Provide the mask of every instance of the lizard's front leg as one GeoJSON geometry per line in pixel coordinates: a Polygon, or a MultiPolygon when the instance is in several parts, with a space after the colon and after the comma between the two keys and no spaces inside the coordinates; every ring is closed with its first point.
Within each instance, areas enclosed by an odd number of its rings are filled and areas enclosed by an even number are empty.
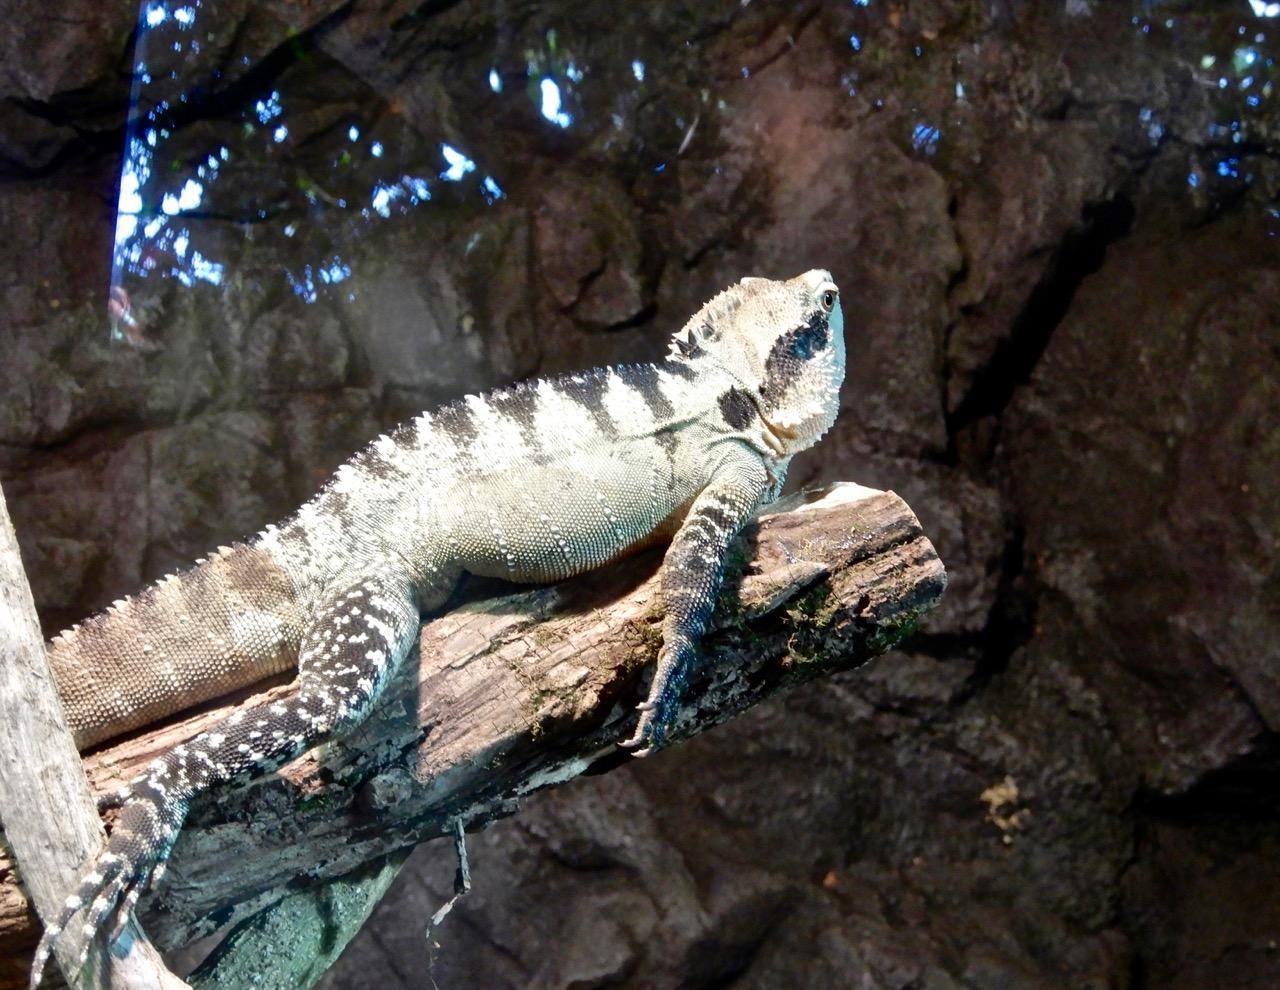
{"type": "Polygon", "coordinates": [[[635,734],[620,745],[636,748],[635,756],[645,756],[662,746],[678,710],[680,700],[696,657],[697,644],[711,617],[721,583],[727,549],[771,489],[770,477],[759,457],[745,449],[727,459],[693,503],[665,556],[660,587],[664,601],[663,643],[647,700],[639,706],[641,715],[635,734]]]}
{"type": "Polygon", "coordinates": [[[310,622],[300,645],[298,691],[284,699],[242,710],[153,761],[134,784],[104,849],[88,867],[55,922],[46,928],[33,961],[31,987],[35,989],[55,939],[78,912],[84,909],[82,967],[96,933],[114,917],[111,939],[115,939],[143,891],[159,878],[194,797],[222,783],[255,779],[275,770],[328,737],[343,732],[363,720],[410,649],[420,624],[417,598],[407,580],[393,573],[369,574],[327,597],[310,622]]]}

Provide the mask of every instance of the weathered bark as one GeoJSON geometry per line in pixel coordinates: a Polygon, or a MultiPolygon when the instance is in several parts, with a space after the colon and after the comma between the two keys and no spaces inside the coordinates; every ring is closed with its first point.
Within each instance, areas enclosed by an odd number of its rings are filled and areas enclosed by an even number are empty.
{"type": "MultiPolygon", "coordinates": [[[[4,499],[0,492],[0,815],[4,828],[4,860],[0,865],[6,893],[0,899],[0,930],[17,932],[13,942],[6,936],[0,956],[0,981],[25,986],[27,965],[39,933],[22,898],[17,895],[11,850],[21,865],[21,881],[45,918],[58,912],[67,893],[67,881],[103,839],[103,830],[58,698],[44,650],[37,616],[4,499]]],[[[134,923],[130,923],[109,973],[93,984],[115,990],[187,986],[166,971],[157,953],[134,923]]],[[[57,946],[56,957],[66,973],[72,971],[80,950],[73,939],[57,946]]],[[[104,954],[99,947],[90,955],[83,975],[87,979],[99,971],[104,954]]]]}
{"type": "MultiPolygon", "coordinates": [[[[656,553],[560,585],[521,592],[473,588],[468,600],[423,626],[418,649],[369,721],[355,734],[303,757],[262,785],[210,795],[197,805],[180,839],[161,891],[143,902],[143,920],[158,944],[171,948],[262,911],[299,886],[339,877],[392,852],[448,832],[459,816],[474,830],[515,810],[520,796],[631,758],[616,747],[632,718],[660,640],[656,553]]],[[[945,571],[909,508],[897,496],[848,484],[791,498],[748,529],[731,561],[721,604],[673,736],[678,740],[702,731],[789,685],[855,666],[895,645],[938,600],[946,583],[945,571]]],[[[235,705],[225,705],[110,747],[84,761],[95,790],[115,789],[155,755],[228,714],[235,705]]],[[[0,953],[13,953],[31,939],[32,920],[19,907],[21,892],[0,865],[0,953]]],[[[290,687],[281,684],[256,698],[283,695],[290,687]]]]}
{"type": "Polygon", "coordinates": [[[189,977],[194,990],[238,990],[249,985],[262,990],[306,990],[318,982],[363,925],[398,874],[413,848],[407,847],[380,858],[347,875],[290,894],[237,926],[219,945],[214,954],[189,977]]]}

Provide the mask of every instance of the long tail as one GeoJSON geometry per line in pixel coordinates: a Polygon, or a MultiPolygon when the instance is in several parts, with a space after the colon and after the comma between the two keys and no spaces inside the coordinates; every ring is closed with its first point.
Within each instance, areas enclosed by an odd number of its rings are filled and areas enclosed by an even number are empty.
{"type": "Polygon", "coordinates": [[[292,580],[269,552],[244,544],[222,548],[189,571],[171,575],[55,637],[49,645],[49,655],[68,722],[81,749],[289,669],[295,661],[302,621],[292,580]]]}

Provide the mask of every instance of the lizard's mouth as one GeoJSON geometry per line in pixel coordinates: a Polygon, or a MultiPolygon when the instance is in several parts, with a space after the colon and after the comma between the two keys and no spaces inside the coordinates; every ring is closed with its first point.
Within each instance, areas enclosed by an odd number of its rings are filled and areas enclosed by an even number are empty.
{"type": "Polygon", "coordinates": [[[766,427],[766,441],[773,450],[780,456],[784,456],[788,449],[788,442],[798,439],[799,435],[797,431],[791,428],[780,425],[761,415],[762,420],[766,427]]]}

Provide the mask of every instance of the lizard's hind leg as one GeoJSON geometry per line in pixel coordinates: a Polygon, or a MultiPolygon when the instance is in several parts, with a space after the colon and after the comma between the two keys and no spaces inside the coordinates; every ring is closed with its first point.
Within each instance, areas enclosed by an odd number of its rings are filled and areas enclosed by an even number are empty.
{"type": "Polygon", "coordinates": [[[111,938],[115,938],[151,878],[161,873],[194,797],[218,784],[261,778],[331,736],[362,722],[412,645],[420,623],[417,599],[408,580],[396,574],[375,574],[353,582],[327,597],[316,611],[300,644],[298,692],[282,699],[240,711],[153,761],[134,785],[106,845],[84,872],[58,918],[46,928],[33,961],[31,987],[36,987],[55,939],[78,912],[84,909],[82,968],[94,936],[114,917],[111,938]]]}

